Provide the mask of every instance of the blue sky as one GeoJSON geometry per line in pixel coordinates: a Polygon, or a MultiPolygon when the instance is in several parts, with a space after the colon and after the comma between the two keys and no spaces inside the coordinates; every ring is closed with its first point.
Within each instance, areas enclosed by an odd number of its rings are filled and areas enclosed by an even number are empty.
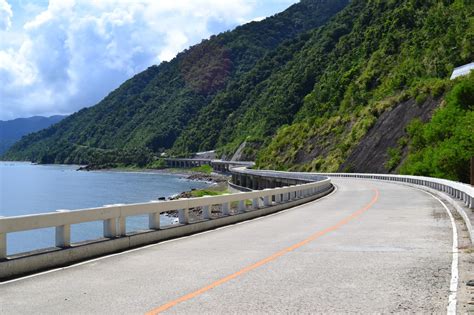
{"type": "Polygon", "coordinates": [[[84,107],[94,105],[128,78],[154,64],[171,59],[180,51],[210,36],[236,27],[249,21],[262,19],[284,10],[298,0],[86,0],[33,0],[0,0],[0,121],[36,115],[70,114],[84,107]]]}

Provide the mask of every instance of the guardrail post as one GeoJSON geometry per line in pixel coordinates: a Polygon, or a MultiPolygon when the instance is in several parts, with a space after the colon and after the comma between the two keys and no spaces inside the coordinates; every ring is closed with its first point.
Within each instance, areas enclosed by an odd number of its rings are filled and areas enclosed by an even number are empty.
{"type": "Polygon", "coordinates": [[[126,234],[126,217],[119,217],[117,221],[118,225],[118,231],[117,235],[121,236],[125,236],[126,234]]]}
{"type": "MultiPolygon", "coordinates": [[[[60,226],[56,226],[55,229],[55,246],[58,247],[69,247],[71,242],[70,243],[71,233],[71,226],[69,225],[62,225],[60,226]]],[[[56,210],[56,212],[69,212],[69,210],[65,209],[59,209],[61,210],[56,210]]]]}
{"type": "Polygon", "coordinates": [[[275,195],[275,203],[281,203],[281,194],[279,193],[275,195]]]}
{"type": "Polygon", "coordinates": [[[63,226],[59,226],[55,227],[55,246],[64,248],[65,247],[69,247],[71,242],[70,240],[71,232],[71,226],[69,225],[61,225],[63,226]]]}
{"type": "Polygon", "coordinates": [[[179,209],[178,212],[179,223],[182,224],[188,224],[189,222],[189,209],[179,209]]]}
{"type": "Polygon", "coordinates": [[[222,206],[222,214],[227,216],[228,214],[229,216],[229,203],[227,202],[228,203],[223,203],[222,206]]]}
{"type": "Polygon", "coordinates": [[[211,213],[210,206],[208,205],[202,207],[202,211],[203,219],[211,219],[211,213]]]}
{"type": "Polygon", "coordinates": [[[240,200],[238,205],[238,209],[239,213],[244,213],[246,210],[245,200],[240,200]]]}
{"type": "Polygon", "coordinates": [[[115,237],[117,234],[117,226],[115,217],[110,219],[107,219],[103,221],[103,231],[104,237],[109,238],[115,237]]]}
{"type": "Polygon", "coordinates": [[[253,198],[252,201],[252,205],[253,209],[258,209],[259,207],[258,202],[258,198],[253,198]]]}
{"type": "Polygon", "coordinates": [[[149,216],[149,229],[157,230],[160,229],[160,213],[156,212],[154,213],[150,213],[149,216]]]}
{"type": "Polygon", "coordinates": [[[264,196],[264,206],[270,206],[271,204],[270,200],[270,196],[264,196]]]}
{"type": "Polygon", "coordinates": [[[6,234],[2,233],[0,233],[0,260],[6,259],[7,257],[7,245],[6,234]]]}

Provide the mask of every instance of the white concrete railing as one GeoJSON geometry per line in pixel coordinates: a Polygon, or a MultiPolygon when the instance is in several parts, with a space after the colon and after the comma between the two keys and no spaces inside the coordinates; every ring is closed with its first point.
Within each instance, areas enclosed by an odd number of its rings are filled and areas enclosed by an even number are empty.
{"type": "Polygon", "coordinates": [[[391,181],[408,183],[428,187],[445,193],[451,196],[453,199],[457,199],[463,202],[468,208],[474,209],[474,187],[468,184],[466,184],[449,180],[420,176],[398,175],[351,173],[318,173],[319,175],[331,177],[343,177],[354,178],[373,179],[391,181]]]}
{"type": "MultiPolygon", "coordinates": [[[[468,184],[466,184],[449,180],[422,176],[401,175],[381,174],[357,173],[300,173],[305,175],[302,179],[311,175],[319,175],[327,177],[339,177],[352,178],[371,179],[401,182],[428,187],[445,193],[454,199],[462,201],[465,205],[471,209],[474,209],[474,187],[468,184]]],[[[275,171],[257,170],[251,173],[259,175],[260,174],[266,176],[271,176],[271,174],[279,175],[287,178],[291,176],[295,176],[296,172],[275,171]]],[[[241,170],[245,172],[250,170],[241,170]]]]}
{"type": "Polygon", "coordinates": [[[55,228],[55,247],[66,248],[71,247],[71,225],[87,222],[98,221],[103,221],[103,237],[108,238],[114,238],[126,236],[126,217],[149,214],[149,230],[160,230],[160,214],[168,211],[179,210],[179,224],[184,225],[191,223],[189,219],[189,208],[202,207],[202,217],[200,222],[211,219],[211,205],[221,205],[222,216],[230,216],[231,203],[236,203],[237,208],[233,215],[259,209],[261,206],[267,207],[319,194],[332,188],[330,179],[326,179],[320,181],[291,186],[216,196],[212,196],[166,201],[124,205],[116,205],[80,210],[61,210],[57,212],[0,218],[0,260],[7,259],[7,237],[8,233],[25,231],[44,228],[55,228]],[[251,206],[247,205],[247,200],[251,201],[251,206]]]}

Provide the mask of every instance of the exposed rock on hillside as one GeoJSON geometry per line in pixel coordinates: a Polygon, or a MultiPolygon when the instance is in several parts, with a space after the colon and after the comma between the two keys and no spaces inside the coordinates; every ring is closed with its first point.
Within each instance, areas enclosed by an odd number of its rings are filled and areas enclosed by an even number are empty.
{"type": "MultiPolygon", "coordinates": [[[[386,173],[394,170],[387,169],[386,164],[390,158],[388,151],[389,148],[395,148],[399,146],[399,140],[407,135],[405,128],[414,118],[418,118],[424,122],[429,121],[435,109],[440,105],[441,99],[436,99],[430,98],[422,104],[418,105],[414,100],[403,102],[397,105],[392,109],[385,112],[378,118],[375,124],[362,139],[338,170],[343,171],[351,171],[371,173],[386,173]]],[[[406,145],[403,149],[406,155],[406,145]]]]}

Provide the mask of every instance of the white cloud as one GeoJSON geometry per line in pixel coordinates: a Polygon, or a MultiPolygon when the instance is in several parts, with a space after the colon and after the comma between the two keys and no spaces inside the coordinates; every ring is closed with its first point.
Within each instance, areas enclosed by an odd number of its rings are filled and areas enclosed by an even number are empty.
{"type": "Polygon", "coordinates": [[[13,14],[11,6],[10,6],[6,0],[0,0],[0,30],[8,30],[11,26],[11,21],[13,14]]]}
{"type": "MultiPolygon", "coordinates": [[[[0,45],[0,119],[7,119],[38,114],[45,115],[60,113],[70,113],[86,106],[94,105],[108,93],[134,74],[162,61],[171,59],[180,51],[214,33],[223,31],[236,25],[253,19],[252,9],[255,5],[254,0],[175,0],[171,1],[141,0],[132,1],[118,0],[84,1],[76,0],[50,0],[48,7],[26,21],[19,34],[17,29],[9,36],[4,36],[8,43],[0,45]],[[221,29],[213,29],[217,24],[221,29]]],[[[10,27],[12,15],[11,8],[4,0],[0,0],[0,27],[10,27]]]]}

